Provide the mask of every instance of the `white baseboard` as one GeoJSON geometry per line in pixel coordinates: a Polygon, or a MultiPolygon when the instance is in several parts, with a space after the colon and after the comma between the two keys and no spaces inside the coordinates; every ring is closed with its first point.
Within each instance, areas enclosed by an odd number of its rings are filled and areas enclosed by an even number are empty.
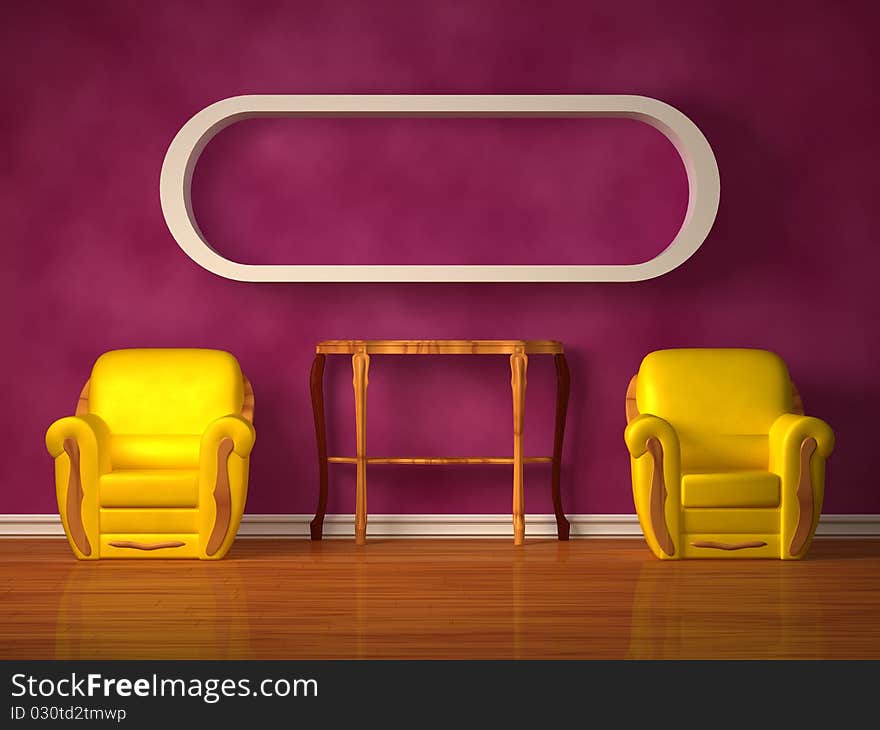
{"type": "Polygon", "coordinates": [[[58,514],[7,514],[0,516],[0,537],[64,537],[64,531],[58,514]]]}
{"type": "MultiPolygon", "coordinates": [[[[504,514],[412,514],[402,515],[378,514],[369,516],[368,534],[374,537],[441,538],[509,538],[512,534],[511,516],[504,514]]],[[[266,515],[245,514],[237,536],[244,538],[306,538],[310,535],[309,524],[314,515],[292,514],[266,515]]],[[[572,537],[641,537],[642,533],[636,515],[628,514],[568,514],[572,537]]],[[[0,537],[64,537],[63,529],[58,514],[0,514],[0,537]]],[[[821,515],[816,537],[880,537],[880,514],[860,515],[821,515]]],[[[556,533],[555,517],[551,514],[526,515],[526,537],[554,537],[556,533]]],[[[354,516],[350,514],[326,515],[324,526],[324,537],[353,537],[354,516]]]]}
{"type": "MultiPolygon", "coordinates": [[[[512,536],[512,518],[508,514],[408,514],[404,515],[378,514],[368,516],[368,534],[377,537],[439,537],[480,538],[512,536]]],[[[281,536],[308,537],[312,515],[244,515],[238,536],[245,537],[281,536]]],[[[572,536],[589,536],[640,537],[642,533],[635,515],[569,515],[572,536]]],[[[337,514],[325,516],[323,533],[327,537],[354,537],[354,514],[337,514]]],[[[556,537],[556,522],[553,514],[526,515],[526,535],[532,537],[556,537]]]]}

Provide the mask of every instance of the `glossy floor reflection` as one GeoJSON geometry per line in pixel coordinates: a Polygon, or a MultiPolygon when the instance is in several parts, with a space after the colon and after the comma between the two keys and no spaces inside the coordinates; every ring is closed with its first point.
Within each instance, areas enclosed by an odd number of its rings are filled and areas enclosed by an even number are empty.
{"type": "Polygon", "coordinates": [[[529,541],[519,550],[505,540],[375,540],[359,549],[351,541],[239,540],[225,561],[75,561],[63,540],[0,540],[0,658],[68,659],[401,658],[880,658],[880,541],[817,541],[805,561],[655,561],[640,540],[529,541]]]}

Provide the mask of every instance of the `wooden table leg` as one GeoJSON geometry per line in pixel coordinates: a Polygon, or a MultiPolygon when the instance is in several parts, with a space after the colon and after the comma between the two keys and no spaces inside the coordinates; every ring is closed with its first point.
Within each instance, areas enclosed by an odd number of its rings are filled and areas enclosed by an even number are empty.
{"type": "Polygon", "coordinates": [[[357,476],[356,491],[355,526],[355,536],[356,544],[361,545],[366,542],[367,514],[366,471],[366,398],[367,394],[369,365],[370,357],[365,351],[355,352],[352,358],[353,372],[353,382],[355,397],[357,476]]]}
{"type": "Polygon", "coordinates": [[[513,457],[513,515],[514,541],[515,545],[521,545],[524,541],[525,528],[523,482],[523,437],[526,378],[528,358],[524,351],[513,352],[510,359],[512,378],[511,382],[513,399],[514,450],[513,457]]]}
{"type": "Polygon", "coordinates": [[[324,409],[323,386],[323,378],[326,356],[322,354],[317,354],[313,362],[310,375],[310,388],[318,454],[319,480],[319,494],[316,514],[310,524],[311,540],[322,540],[323,523],[326,512],[328,487],[328,470],[326,432],[324,409]]]}
{"type": "Polygon", "coordinates": [[[570,525],[564,514],[563,510],[560,490],[563,442],[569,396],[570,384],[569,368],[564,354],[560,353],[554,356],[557,375],[557,391],[555,424],[554,445],[552,467],[552,496],[557,526],[558,540],[569,540],[570,525]]]}

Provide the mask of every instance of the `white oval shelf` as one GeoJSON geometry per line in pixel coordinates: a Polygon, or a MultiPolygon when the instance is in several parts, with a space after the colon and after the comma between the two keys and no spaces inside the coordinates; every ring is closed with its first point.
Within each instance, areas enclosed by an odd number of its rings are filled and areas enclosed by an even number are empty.
{"type": "Polygon", "coordinates": [[[672,271],[693,255],[704,242],[714,222],[720,199],[720,181],[717,163],[711,147],[699,128],[679,110],[656,99],[635,95],[246,95],[227,98],[202,109],[179,130],[166,153],[160,176],[160,200],[165,219],[172,236],[191,259],[210,272],[232,280],[262,282],[622,282],[651,279],[672,271]],[[260,117],[597,117],[634,119],[655,127],[673,143],[685,166],[689,186],[688,203],[683,223],[669,246],[651,260],[637,264],[617,265],[309,265],[247,264],[230,261],[213,249],[200,232],[191,205],[191,176],[202,150],[219,131],[235,122],[260,117]]]}

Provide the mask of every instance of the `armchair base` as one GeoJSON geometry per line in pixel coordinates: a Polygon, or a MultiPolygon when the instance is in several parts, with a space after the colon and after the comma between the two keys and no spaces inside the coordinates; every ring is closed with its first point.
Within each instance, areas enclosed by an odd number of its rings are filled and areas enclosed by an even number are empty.
{"type": "Polygon", "coordinates": [[[107,558],[199,558],[199,534],[171,534],[167,533],[137,534],[125,533],[127,534],[101,534],[100,539],[100,558],[107,558]]]}
{"type": "Polygon", "coordinates": [[[780,559],[780,534],[752,534],[734,533],[720,534],[716,533],[706,534],[682,534],[681,543],[682,558],[765,558],[780,559]]]}

